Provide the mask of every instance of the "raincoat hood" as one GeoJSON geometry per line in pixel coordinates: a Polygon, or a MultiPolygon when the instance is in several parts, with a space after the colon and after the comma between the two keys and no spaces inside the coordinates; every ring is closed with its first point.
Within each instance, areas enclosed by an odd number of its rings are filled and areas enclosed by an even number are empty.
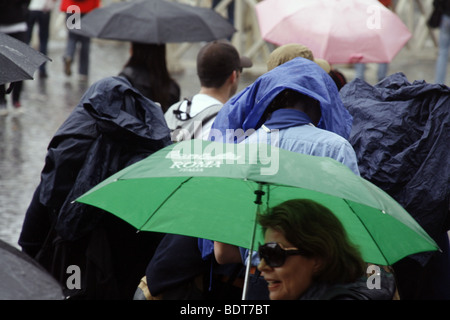
{"type": "MultiPolygon", "coordinates": [[[[361,176],[373,183],[389,194],[410,213],[432,238],[437,239],[450,228],[449,200],[450,188],[450,172],[448,147],[450,139],[450,108],[450,89],[444,85],[427,83],[423,80],[410,83],[403,73],[395,73],[373,86],[357,78],[345,86],[340,92],[343,103],[355,119],[349,140],[356,153],[361,176]]],[[[423,264],[427,262],[431,253],[415,254],[415,259],[423,264]]]]}
{"type": "Polygon", "coordinates": [[[152,101],[141,95],[124,77],[108,77],[94,83],[85,93],[78,104],[66,120],[57,131],[49,144],[44,167],[41,173],[40,194],[39,200],[44,206],[54,208],[58,215],[57,230],[65,239],[74,239],[92,229],[101,215],[95,214],[98,210],[77,204],[71,204],[73,200],[112,174],[170,144],[170,131],[166,124],[161,108],[152,101]]]}
{"type": "Polygon", "coordinates": [[[292,89],[319,101],[322,114],[318,127],[335,133],[347,139],[350,134],[353,119],[341,101],[336,85],[332,79],[322,68],[312,61],[299,57],[285,63],[262,75],[253,83],[227,102],[217,116],[212,127],[211,139],[213,135],[217,141],[221,137],[226,142],[239,142],[245,137],[241,137],[234,141],[234,136],[226,135],[226,130],[231,129],[235,130],[240,129],[246,131],[250,129],[257,129],[263,124],[261,119],[264,112],[275,97],[285,89],[292,89]]]}
{"type": "MultiPolygon", "coordinates": [[[[100,132],[107,133],[114,136],[115,139],[134,139],[138,138],[149,142],[166,139],[170,131],[161,116],[160,107],[156,105],[153,101],[146,99],[138,90],[131,86],[130,82],[122,76],[106,78],[95,83],[88,89],[81,99],[74,113],[85,114],[96,122],[97,128],[100,132]]],[[[69,129],[73,117],[68,119],[58,132],[59,133],[69,129]]]]}
{"type": "Polygon", "coordinates": [[[154,233],[137,233],[134,227],[124,221],[93,206],[81,205],[74,200],[114,173],[148,156],[171,143],[170,131],[166,125],[161,107],[138,92],[124,77],[108,77],[98,81],[88,88],[78,104],[50,141],[40,182],[35,191],[26,213],[19,240],[22,250],[35,259],[61,284],[65,284],[67,279],[66,271],[71,266],[78,265],[79,287],[62,286],[64,297],[77,300],[124,300],[133,297],[136,286],[163,235],[154,233]]]}

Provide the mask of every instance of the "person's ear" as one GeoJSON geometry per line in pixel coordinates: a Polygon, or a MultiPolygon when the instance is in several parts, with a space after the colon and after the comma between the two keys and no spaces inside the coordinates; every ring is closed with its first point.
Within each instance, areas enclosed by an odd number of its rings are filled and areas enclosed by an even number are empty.
{"type": "Polygon", "coordinates": [[[229,79],[231,84],[233,84],[238,81],[239,77],[239,76],[238,72],[240,71],[234,70],[230,76],[229,79]]]}
{"type": "Polygon", "coordinates": [[[314,274],[317,274],[322,270],[324,263],[323,259],[319,257],[314,257],[313,260],[314,258],[313,270],[314,274]]]}

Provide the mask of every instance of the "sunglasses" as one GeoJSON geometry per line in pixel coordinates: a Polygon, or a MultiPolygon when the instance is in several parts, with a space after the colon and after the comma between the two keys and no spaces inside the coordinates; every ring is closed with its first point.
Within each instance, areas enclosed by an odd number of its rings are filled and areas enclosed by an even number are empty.
{"type": "Polygon", "coordinates": [[[265,263],[272,268],[276,267],[280,267],[285,263],[287,256],[298,255],[306,255],[308,254],[304,251],[296,249],[283,249],[278,243],[270,242],[260,246],[258,251],[260,259],[264,259],[265,263]]]}

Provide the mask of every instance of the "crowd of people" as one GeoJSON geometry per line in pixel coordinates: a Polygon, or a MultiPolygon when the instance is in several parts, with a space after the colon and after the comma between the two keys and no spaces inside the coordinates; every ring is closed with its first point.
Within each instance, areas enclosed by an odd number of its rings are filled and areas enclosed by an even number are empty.
{"type": "MultiPolygon", "coordinates": [[[[369,148],[385,149],[381,135],[361,146],[358,139],[370,129],[369,119],[383,116],[376,107],[395,101],[422,101],[433,111],[426,115],[422,105],[416,118],[399,128],[406,130],[417,124],[414,132],[423,143],[423,152],[416,152],[414,161],[405,162],[415,174],[422,172],[421,164],[432,158],[437,163],[450,160],[440,144],[450,137],[447,131],[432,132],[426,125],[439,118],[444,128],[450,123],[450,112],[441,108],[450,104],[450,90],[444,85],[424,84],[419,89],[393,75],[383,75],[375,88],[358,78],[349,83],[342,74],[301,44],[289,44],[273,49],[267,61],[267,71],[239,93],[238,86],[244,68],[251,68],[254,62],[242,55],[227,39],[205,43],[197,53],[196,68],[200,86],[198,94],[181,100],[181,88],[168,71],[165,44],[131,43],[129,59],[119,73],[95,82],[86,91],[75,108],[50,141],[40,179],[25,216],[19,241],[22,250],[38,262],[62,284],[67,299],[125,299],[148,300],[193,299],[241,299],[248,255],[254,256],[247,299],[298,300],[336,299],[341,300],[450,299],[450,276],[445,272],[450,265],[448,238],[442,238],[450,228],[449,186],[443,186],[446,192],[430,183],[418,191],[434,196],[425,201],[431,209],[426,216],[411,199],[398,196],[399,200],[441,247],[441,251],[408,257],[390,268],[382,268],[383,285],[380,291],[367,289],[367,263],[334,213],[320,203],[305,198],[286,201],[258,215],[257,220],[263,229],[265,241],[255,252],[220,242],[177,235],[139,232],[118,218],[99,209],[73,201],[112,174],[173,143],[192,138],[232,143],[267,143],[293,152],[336,159],[357,175],[367,178],[375,171],[384,164],[379,157],[368,160],[369,148]],[[82,270],[81,288],[64,288],[69,275],[64,272],[69,265],[79,265],[82,270]],[[368,117],[359,117],[352,105],[362,91],[367,99],[357,101],[366,110],[368,117]],[[245,133],[251,128],[252,135],[233,135],[229,141],[226,130],[245,133]],[[419,131],[428,131],[427,140],[422,140],[419,131]]],[[[55,0],[33,0],[29,10],[33,11],[27,24],[24,16],[15,22],[14,35],[29,43],[35,21],[40,23],[40,51],[47,53],[48,19],[55,0]]],[[[77,41],[81,42],[79,73],[85,79],[89,73],[89,39],[72,34],[69,28],[67,48],[63,57],[65,74],[70,77],[77,41]]],[[[405,169],[397,163],[389,167],[391,177],[400,177],[398,182],[379,181],[380,188],[398,191],[404,184],[405,169]]],[[[86,0],[81,15],[100,6],[100,0],[86,0]]],[[[20,108],[20,82],[13,86],[13,105],[20,108]]],[[[63,0],[60,9],[67,12],[69,6],[80,2],[63,0]]],[[[39,71],[40,78],[49,77],[43,64],[39,71]]],[[[409,145],[400,150],[386,150],[392,154],[409,151],[409,145]]],[[[440,58],[445,55],[445,38],[441,43],[440,58]]],[[[421,177],[434,178],[438,173],[425,172],[421,177]]],[[[414,195],[418,186],[408,186],[408,192],[414,195]]],[[[448,179],[448,169],[441,171],[442,179],[448,179]]],[[[29,1],[22,1],[20,8],[25,11],[29,1]]],[[[441,28],[448,25],[445,12],[441,28]]],[[[0,16],[0,32],[3,25],[3,10],[0,16]]]]}

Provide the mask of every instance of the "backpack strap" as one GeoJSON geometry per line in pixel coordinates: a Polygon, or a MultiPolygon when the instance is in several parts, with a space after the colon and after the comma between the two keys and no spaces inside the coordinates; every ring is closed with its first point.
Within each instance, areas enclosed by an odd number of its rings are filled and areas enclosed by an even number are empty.
{"type": "Polygon", "coordinates": [[[212,110],[209,108],[216,108],[216,110],[213,110],[212,113],[207,116],[203,118],[202,123],[203,126],[205,124],[213,118],[217,116],[218,112],[219,112],[223,105],[221,104],[214,104],[216,105],[212,105],[206,109],[201,112],[208,110],[208,111],[212,110]]]}
{"type": "MultiPolygon", "coordinates": [[[[215,104],[206,108],[196,115],[194,118],[197,118],[202,117],[201,124],[202,127],[208,122],[215,117],[216,117],[221,108],[222,108],[223,104],[215,104]],[[205,116],[202,115],[205,114],[209,114],[205,116]]],[[[192,139],[194,138],[195,132],[196,131],[192,131],[191,138],[192,139]]]]}
{"type": "Polygon", "coordinates": [[[191,99],[186,98],[177,105],[173,110],[173,113],[176,119],[176,120],[170,123],[169,126],[172,132],[172,141],[180,141],[180,138],[178,136],[180,130],[184,129],[188,131],[191,139],[193,139],[195,135],[196,131],[199,127],[196,123],[200,123],[202,127],[216,116],[224,104],[220,103],[210,105],[194,116],[191,116],[190,113],[192,103],[191,99]],[[187,101],[187,106],[186,111],[179,110],[184,101],[187,101]]]}
{"type": "Polygon", "coordinates": [[[190,98],[185,98],[181,101],[179,102],[178,107],[178,108],[173,110],[173,113],[177,119],[181,121],[185,121],[191,119],[190,113],[192,102],[192,97],[190,98]],[[184,101],[187,101],[187,104],[186,111],[181,111],[180,108],[184,101]],[[185,118],[184,118],[180,115],[184,114],[185,116],[185,118]]]}

